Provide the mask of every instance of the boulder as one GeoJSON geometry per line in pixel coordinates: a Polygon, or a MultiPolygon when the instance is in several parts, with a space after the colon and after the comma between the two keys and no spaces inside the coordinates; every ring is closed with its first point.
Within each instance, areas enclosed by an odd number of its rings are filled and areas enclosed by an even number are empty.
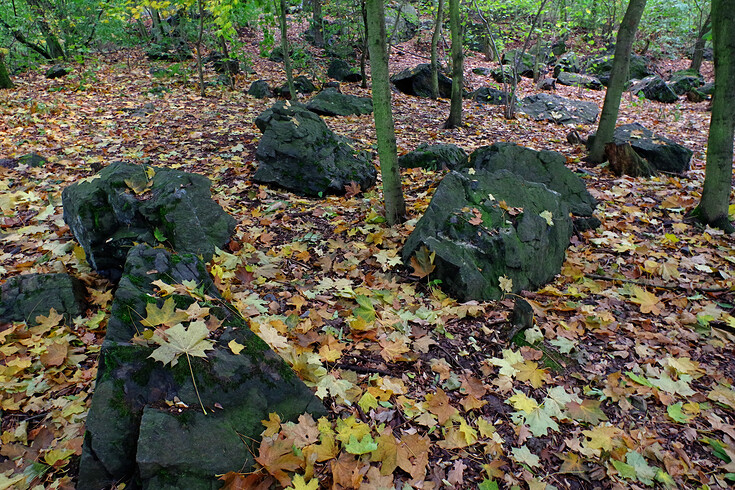
{"type": "Polygon", "coordinates": [[[704,94],[710,96],[714,94],[714,89],[715,85],[714,82],[709,82],[700,87],[699,87],[698,91],[699,91],[704,94]]]}
{"type": "Polygon", "coordinates": [[[363,191],[374,185],[378,174],[366,152],[356,151],[349,140],[332,132],[318,115],[310,111],[302,104],[280,101],[256,118],[255,123],[263,134],[259,143],[256,153],[259,164],[253,178],[259,182],[276,185],[306,196],[317,196],[329,193],[340,194],[345,192],[345,186],[353,182],[357,183],[363,191]]]}
{"type": "MultiPolygon", "coordinates": [[[[308,94],[317,91],[316,87],[306,76],[302,75],[297,77],[293,79],[294,87],[297,93],[308,94]]],[[[288,84],[289,83],[285,83],[281,86],[276,88],[274,91],[277,96],[284,97],[289,97],[290,95],[288,84]]]]}
{"type": "Polygon", "coordinates": [[[331,62],[328,68],[327,74],[329,77],[342,82],[356,83],[362,81],[362,75],[358,73],[346,62],[344,60],[336,59],[331,62]]]}
{"type": "MultiPolygon", "coordinates": [[[[285,363],[258,337],[252,333],[233,307],[222,300],[202,261],[192,254],[173,254],[165,250],[138,244],[130,253],[113,305],[106,338],[101,349],[97,381],[86,423],[86,431],[79,471],[78,490],[95,490],[125,483],[132,488],[169,488],[206,489],[219,487],[218,475],[232,471],[247,471],[253,464],[252,446],[256,446],[262,431],[261,421],[276,412],[283,420],[294,421],[306,411],[317,417],[326,413],[322,404],[285,363]],[[154,280],[178,286],[180,291],[167,298],[176,305],[173,314],[195,304],[207,308],[198,320],[183,319],[179,325],[164,330],[203,331],[187,349],[200,352],[168,362],[151,357],[160,343],[146,340],[142,333],[153,329],[141,323],[152,307],[161,308],[166,303],[155,295],[154,280]],[[183,281],[192,281],[208,299],[184,293],[183,281]],[[245,348],[236,355],[228,344],[233,341],[245,348]],[[216,330],[207,329],[203,322],[219,324],[216,330]]],[[[157,325],[159,331],[167,327],[157,325]]]]}
{"type": "Polygon", "coordinates": [[[177,251],[201,254],[206,261],[210,260],[216,247],[223,248],[228,241],[236,223],[211,197],[210,180],[203,176],[178,170],[116,162],[103,169],[93,177],[67,186],[62,193],[64,219],[85,251],[87,260],[95,270],[116,279],[123,267],[127,253],[134,243],[165,244],[177,251]]]}
{"type": "MultiPolygon", "coordinates": [[[[649,163],[655,170],[675,174],[683,174],[690,169],[690,163],[693,152],[685,147],[663,136],[656,134],[638,123],[633,123],[617,127],[614,133],[614,143],[618,145],[629,143],[635,152],[649,163]]],[[[591,134],[586,145],[590,147],[595,135],[591,134]]]]}
{"type": "Polygon", "coordinates": [[[60,64],[56,64],[51,67],[47,70],[45,74],[46,78],[51,79],[60,78],[65,76],[71,72],[67,68],[60,64]]]}
{"type": "Polygon", "coordinates": [[[265,80],[258,80],[253,82],[248,90],[247,94],[258,99],[270,98],[274,95],[268,84],[265,80]]]}
{"type": "Polygon", "coordinates": [[[559,273],[572,232],[572,226],[568,206],[557,193],[538,183],[530,182],[507,170],[492,172],[481,170],[473,174],[453,171],[446,175],[438,187],[426,211],[405,243],[402,253],[403,263],[409,263],[413,255],[421,252],[423,247],[435,254],[434,261],[435,268],[430,278],[440,280],[441,288],[450,295],[462,301],[499,299],[507,292],[517,293],[522,290],[538,288],[559,273]]]}
{"type": "Polygon", "coordinates": [[[568,52],[559,58],[553,69],[553,74],[555,78],[558,78],[560,73],[566,72],[573,73],[581,73],[581,60],[578,54],[574,52],[568,52]]]}
{"type": "Polygon", "coordinates": [[[47,163],[47,159],[44,157],[35,153],[29,153],[17,158],[17,163],[20,165],[27,165],[31,167],[41,167],[47,163]]]}
{"type": "Polygon", "coordinates": [[[547,91],[551,91],[556,89],[556,79],[548,77],[550,78],[544,78],[539,80],[536,85],[537,89],[547,91]]]}
{"type": "Polygon", "coordinates": [[[528,181],[544,184],[547,188],[558,193],[567,204],[570,210],[574,215],[582,217],[591,217],[597,204],[595,200],[587,190],[583,180],[566,167],[566,160],[565,156],[557,152],[545,150],[538,151],[512,143],[504,142],[500,142],[479,148],[471,154],[465,166],[479,170],[491,172],[502,170],[508,170],[528,181]]]}
{"type": "MultiPolygon", "coordinates": [[[[431,84],[431,70],[429,64],[420,64],[413,68],[404,70],[392,76],[390,80],[399,91],[406,94],[421,97],[432,97],[431,84]]],[[[439,87],[439,96],[445,98],[451,97],[451,92],[452,80],[440,72],[438,75],[439,87]]]]}
{"type": "MultiPolygon", "coordinates": [[[[535,52],[530,50],[525,52],[521,57],[521,49],[511,49],[502,54],[501,64],[512,66],[516,56],[518,56],[518,72],[522,77],[533,78],[534,74],[534,68],[535,52]]],[[[539,71],[542,71],[546,57],[542,51],[541,57],[538,61],[539,71]]]]}
{"type": "Polygon", "coordinates": [[[562,85],[570,86],[581,87],[593,90],[601,90],[603,86],[599,79],[592,76],[569,72],[560,72],[557,78],[557,82],[562,85]]]}
{"type": "Polygon", "coordinates": [[[477,67],[472,69],[472,73],[483,76],[490,76],[492,70],[486,67],[477,67]]]}
{"type": "Polygon", "coordinates": [[[630,86],[628,90],[633,93],[636,94],[642,93],[646,99],[667,103],[672,103],[678,101],[678,95],[657,75],[652,75],[641,79],[643,80],[634,81],[630,86]]]}
{"type": "Polygon", "coordinates": [[[468,157],[467,153],[461,148],[452,144],[438,144],[430,145],[426,143],[421,143],[415,150],[399,157],[398,163],[401,168],[423,168],[429,170],[455,169],[456,167],[466,165],[468,157]]]}
{"type": "Polygon", "coordinates": [[[677,95],[682,95],[694,89],[704,85],[704,79],[701,74],[694,70],[682,70],[672,74],[667,84],[672,91],[677,95]]]}
{"type": "Polygon", "coordinates": [[[506,105],[508,98],[508,93],[504,91],[491,87],[482,87],[472,92],[472,98],[476,101],[482,103],[488,103],[494,105],[506,105]]]}
{"type": "Polygon", "coordinates": [[[522,100],[519,110],[536,120],[545,120],[560,124],[592,124],[596,121],[600,111],[596,103],[588,101],[578,101],[551,94],[541,93],[527,97],[522,100]]]}
{"type": "Polygon", "coordinates": [[[204,62],[213,64],[211,65],[217,73],[233,75],[240,73],[240,65],[237,59],[230,58],[219,52],[214,51],[204,58],[204,62]]]}
{"type": "Polygon", "coordinates": [[[407,1],[402,1],[397,6],[391,5],[385,5],[385,26],[388,39],[393,43],[401,43],[412,39],[416,34],[420,25],[418,13],[416,9],[407,1]]]}
{"type": "MultiPolygon", "coordinates": [[[[510,83],[514,79],[512,66],[506,65],[501,65],[500,67],[492,70],[491,76],[496,82],[501,83],[510,83]]],[[[521,75],[516,73],[515,78],[516,82],[520,82],[521,75]]]]}
{"type": "Polygon", "coordinates": [[[146,55],[149,60],[155,61],[178,62],[184,61],[193,58],[191,50],[186,42],[182,41],[172,42],[156,43],[150,44],[146,49],[146,55]]]}
{"type": "Polygon", "coordinates": [[[69,274],[28,274],[10,277],[0,286],[0,323],[11,322],[25,322],[30,325],[37,325],[36,317],[40,315],[48,316],[51,309],[64,316],[68,325],[76,317],[84,314],[86,307],[86,289],[80,281],[69,274]]]}
{"type": "MultiPolygon", "coordinates": [[[[603,85],[607,86],[612,69],[614,55],[607,55],[602,57],[590,58],[586,60],[584,71],[588,74],[594,75],[600,80],[603,85]]],[[[643,56],[632,54],[630,62],[628,80],[637,79],[641,79],[654,74],[649,68],[647,59],[643,56]]]]}
{"type": "Polygon", "coordinates": [[[335,89],[330,88],[322,91],[312,98],[306,106],[307,109],[320,115],[325,116],[341,116],[370,114],[373,110],[372,99],[367,97],[360,97],[342,93],[335,89]]]}

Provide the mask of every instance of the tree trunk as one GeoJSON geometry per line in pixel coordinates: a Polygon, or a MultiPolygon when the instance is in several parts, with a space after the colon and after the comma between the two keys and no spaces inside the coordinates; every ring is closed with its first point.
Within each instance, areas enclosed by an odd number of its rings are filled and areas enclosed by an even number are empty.
{"type": "Polygon", "coordinates": [[[46,50],[51,59],[65,59],[66,56],[62,47],[55,33],[53,32],[46,19],[44,9],[38,0],[28,0],[27,2],[35,14],[35,22],[42,34],[46,43],[46,50]]]}
{"type": "Polygon", "coordinates": [[[0,48],[0,89],[9,89],[15,87],[10,77],[7,69],[5,63],[5,50],[0,48]]]}
{"type": "Polygon", "coordinates": [[[294,86],[288,39],[287,35],[286,0],[280,0],[280,22],[281,42],[281,46],[283,53],[284,66],[286,74],[287,82],[291,100],[297,100],[297,95],[294,86]]]}
{"type": "Polygon", "coordinates": [[[438,73],[439,69],[438,56],[438,44],[441,34],[444,0],[438,0],[438,3],[434,29],[431,40],[431,82],[432,98],[436,100],[439,96],[438,73]]]}
{"type": "Polygon", "coordinates": [[[400,175],[397,160],[397,149],[394,124],[391,107],[391,97],[388,66],[384,10],[383,0],[367,0],[368,35],[371,64],[372,95],[378,151],[383,187],[383,191],[386,219],[391,226],[404,220],[406,211],[400,175]]]}
{"type": "Polygon", "coordinates": [[[711,23],[711,11],[700,29],[694,47],[691,63],[689,69],[698,72],[700,71],[703,59],[703,54],[706,41],[705,40],[705,36],[710,29],[711,23]]]}
{"type": "Polygon", "coordinates": [[[204,0],[198,0],[199,20],[199,31],[196,44],[197,62],[197,67],[200,89],[200,95],[205,98],[205,90],[201,49],[204,26],[204,0]]]}
{"type": "Polygon", "coordinates": [[[713,16],[712,23],[714,54],[715,84],[707,149],[705,181],[700,202],[693,213],[700,221],[731,233],[735,230],[728,217],[728,212],[733,176],[733,138],[735,134],[735,9],[732,4],[732,0],[712,0],[712,8],[713,16]]]}
{"type": "Polygon", "coordinates": [[[589,160],[594,163],[601,163],[604,158],[605,145],[612,141],[622,95],[628,76],[631,50],[637,28],[646,5],[646,0],[630,0],[618,32],[612,69],[597,132],[590,150],[589,160]]]}
{"type": "Polygon", "coordinates": [[[361,86],[363,88],[367,88],[367,76],[366,63],[368,56],[369,52],[368,41],[368,24],[366,4],[365,0],[361,0],[361,10],[363,22],[364,30],[363,47],[362,45],[360,60],[360,72],[362,77],[361,86]]]}
{"type": "Polygon", "coordinates": [[[445,124],[445,128],[454,128],[460,126],[462,121],[463,69],[463,57],[462,34],[460,21],[459,0],[450,0],[450,20],[452,63],[452,82],[450,112],[448,119],[445,124]]]}
{"type": "Polygon", "coordinates": [[[313,8],[312,19],[314,34],[314,44],[318,47],[324,47],[323,28],[323,20],[321,0],[313,0],[312,5],[313,8]]]}

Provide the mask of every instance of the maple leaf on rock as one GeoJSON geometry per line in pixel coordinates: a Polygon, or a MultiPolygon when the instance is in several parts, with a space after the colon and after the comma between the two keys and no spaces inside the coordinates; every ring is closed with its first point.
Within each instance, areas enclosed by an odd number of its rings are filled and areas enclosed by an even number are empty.
{"type": "Polygon", "coordinates": [[[177,358],[182,354],[186,354],[187,356],[206,357],[206,351],[213,349],[214,342],[206,339],[211,334],[205,323],[201,321],[197,321],[191,323],[187,329],[180,323],[162,332],[156,331],[151,340],[159,344],[159,347],[154,350],[149,357],[161,362],[165,365],[170,363],[173,367],[177,362],[177,358]]]}
{"type": "Polygon", "coordinates": [[[182,322],[189,320],[189,314],[185,311],[176,309],[175,302],[173,297],[168,297],[160,308],[154,303],[147,303],[146,310],[147,315],[145,319],[141,320],[141,325],[148,327],[155,327],[161,325],[170,327],[182,322]]]}

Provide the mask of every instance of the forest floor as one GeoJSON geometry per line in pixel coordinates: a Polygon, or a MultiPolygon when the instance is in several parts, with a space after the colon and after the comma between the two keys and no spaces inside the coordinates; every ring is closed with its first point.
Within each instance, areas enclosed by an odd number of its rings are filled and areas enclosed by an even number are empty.
{"type": "MultiPolygon", "coordinates": [[[[32,272],[69,272],[85,281],[92,303],[86,315],[67,326],[51,316],[32,329],[22,323],[0,325],[0,405],[1,415],[0,488],[72,488],[114,286],[91,270],[62,217],[61,190],[115,160],[125,160],[201,173],[212,180],[215,199],[239,222],[231,246],[213,260],[223,292],[249,321],[252,329],[267,341],[322,398],[330,413],[328,420],[267,421],[263,442],[253,450],[260,464],[253,475],[227,475],[229,488],[267,488],[272,484],[302,488],[619,488],[725,488],[735,480],[735,395],[733,238],[687,221],[684,214],[700,200],[709,117],[705,103],[679,102],[667,105],[625,95],[618,124],[637,122],[694,150],[692,170],[682,177],[616,178],[604,168],[584,165],[584,148],[566,143],[567,127],[532,120],[522,115],[506,121],[500,107],[465,101],[462,128],[442,130],[450,101],[420,99],[393,92],[399,153],[409,152],[422,142],[456,143],[467,151],[502,140],[563,153],[597,199],[602,227],[574,236],[561,275],[541,290],[522,294],[534,308],[535,326],[525,334],[533,346],[515,346],[502,334],[514,301],[457,303],[401,262],[400,247],[427,205],[443,173],[412,169],[403,173],[409,221],[391,228],[382,223],[380,186],[357,195],[308,199],[251,182],[259,134],[252,121],[274,101],[253,99],[244,93],[252,81],[262,78],[279,85],[285,79],[280,65],[257,57],[257,39],[250,39],[254,73],[238,77],[236,91],[213,85],[200,97],[191,62],[175,65],[147,61],[140,52],[126,50],[87,59],[63,79],[48,80],[37,70],[15,76],[16,89],[3,91],[0,100],[0,157],[11,158],[35,152],[49,159],[42,167],[0,167],[0,272],[3,278],[32,272]],[[543,352],[557,353],[554,368],[542,364],[543,352]],[[286,320],[294,313],[302,318],[296,325],[286,320]],[[156,77],[149,72],[154,65],[164,70],[156,77]],[[366,323],[365,309],[376,319],[366,323]]],[[[334,132],[356,139],[360,148],[373,149],[375,140],[371,115],[325,119],[334,132]]],[[[391,73],[426,61],[425,45],[413,42],[391,51],[391,73]]],[[[470,73],[473,67],[497,65],[470,53],[465,64],[469,88],[492,84],[490,79],[470,73]]],[[[558,86],[556,94],[601,103],[605,93],[558,86]]],[[[687,67],[685,61],[659,63],[661,73],[687,67]]],[[[342,92],[369,97],[357,84],[342,84],[342,92]]],[[[522,80],[520,97],[536,92],[532,82],[522,80]]],[[[712,65],[705,63],[704,75],[711,81],[712,65]]],[[[596,128],[580,125],[583,136],[596,128]]]]}

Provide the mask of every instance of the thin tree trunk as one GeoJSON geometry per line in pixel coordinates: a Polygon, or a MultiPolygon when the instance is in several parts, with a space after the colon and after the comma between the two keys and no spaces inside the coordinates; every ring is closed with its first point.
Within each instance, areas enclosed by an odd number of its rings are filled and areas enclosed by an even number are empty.
{"type": "Polygon", "coordinates": [[[694,47],[691,63],[689,69],[698,72],[700,71],[703,59],[703,54],[706,41],[705,40],[705,36],[710,29],[711,21],[711,11],[700,29],[694,47]]]}
{"type": "Polygon", "coordinates": [[[452,41],[451,45],[452,59],[452,82],[450,112],[448,119],[445,124],[444,128],[454,128],[462,125],[463,63],[462,28],[460,23],[459,0],[450,0],[450,28],[452,41]]]}
{"type": "Polygon", "coordinates": [[[284,66],[286,74],[287,82],[291,100],[296,100],[297,96],[294,84],[291,63],[288,39],[287,34],[288,34],[286,12],[286,0],[280,0],[280,21],[281,43],[281,47],[283,52],[284,66]]]}
{"type": "Polygon", "coordinates": [[[362,77],[361,88],[367,88],[367,77],[366,62],[368,57],[369,51],[368,38],[368,25],[367,12],[365,0],[361,0],[361,11],[363,20],[364,32],[363,45],[361,50],[360,63],[360,72],[362,77]]]}
{"type": "MultiPolygon", "coordinates": [[[[487,32],[487,36],[489,40],[491,51],[492,56],[495,60],[500,61],[500,55],[489,23],[483,15],[477,3],[477,0],[472,0],[478,15],[485,26],[487,32]]],[[[487,60],[490,61],[490,59],[487,60]]]]}
{"type": "Polygon", "coordinates": [[[432,98],[436,100],[439,96],[438,73],[439,69],[438,56],[438,44],[441,34],[444,0],[438,0],[438,3],[434,29],[431,40],[431,80],[432,98]]]}
{"type": "Polygon", "coordinates": [[[9,89],[15,87],[10,77],[7,69],[5,63],[5,54],[7,50],[0,48],[0,89],[9,89]]]}
{"type": "Polygon", "coordinates": [[[594,163],[601,163],[604,158],[605,145],[612,141],[619,110],[619,106],[624,88],[628,78],[631,50],[637,28],[646,5],[646,0],[630,0],[618,32],[612,69],[597,132],[590,149],[589,160],[594,163]]]}
{"type": "Polygon", "coordinates": [[[36,0],[27,0],[27,2],[35,14],[35,22],[42,34],[46,43],[46,50],[51,59],[65,59],[66,56],[62,47],[57,37],[53,32],[46,19],[44,9],[40,2],[36,0]]]}
{"type": "Polygon", "coordinates": [[[366,4],[367,10],[369,45],[371,64],[372,94],[379,160],[383,186],[383,193],[386,217],[387,222],[391,226],[404,220],[406,211],[400,175],[397,160],[397,149],[394,124],[391,106],[391,97],[389,77],[383,0],[367,0],[366,4]]]}
{"type": "Polygon", "coordinates": [[[199,31],[196,44],[197,60],[197,67],[201,97],[205,97],[205,86],[204,81],[201,48],[203,36],[204,24],[204,0],[198,0],[199,18],[199,31]]]}
{"type": "Polygon", "coordinates": [[[731,0],[712,0],[712,11],[714,15],[712,21],[714,54],[715,84],[707,149],[707,156],[705,180],[700,203],[693,213],[701,222],[720,228],[731,234],[735,229],[729,220],[728,213],[733,173],[733,138],[735,134],[735,10],[731,0]]]}
{"type": "Polygon", "coordinates": [[[30,41],[26,38],[20,30],[14,29],[8,24],[0,18],[0,24],[7,29],[16,40],[30,49],[36,52],[48,60],[52,60],[53,58],[46,49],[41,46],[30,41]]]}
{"type": "Polygon", "coordinates": [[[314,32],[314,44],[319,47],[324,47],[323,28],[323,21],[321,0],[313,0],[312,5],[313,11],[312,16],[312,20],[314,32]]]}

